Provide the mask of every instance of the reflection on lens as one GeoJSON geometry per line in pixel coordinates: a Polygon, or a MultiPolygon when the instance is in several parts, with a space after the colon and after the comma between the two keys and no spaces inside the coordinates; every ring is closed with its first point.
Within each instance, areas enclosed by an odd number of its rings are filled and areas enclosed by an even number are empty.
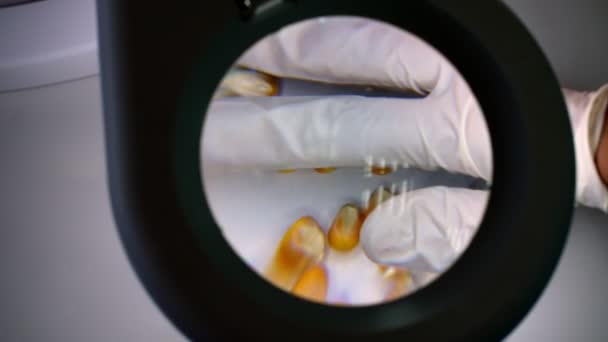
{"type": "Polygon", "coordinates": [[[299,298],[327,305],[348,306],[373,305],[405,297],[432,282],[454,263],[470,242],[483,215],[488,196],[492,163],[491,147],[483,115],[464,80],[442,55],[414,35],[377,21],[352,17],[327,17],[296,23],[260,40],[235,61],[217,87],[205,118],[201,143],[202,173],[207,198],[214,217],[230,245],[251,268],[275,286],[299,298]]]}

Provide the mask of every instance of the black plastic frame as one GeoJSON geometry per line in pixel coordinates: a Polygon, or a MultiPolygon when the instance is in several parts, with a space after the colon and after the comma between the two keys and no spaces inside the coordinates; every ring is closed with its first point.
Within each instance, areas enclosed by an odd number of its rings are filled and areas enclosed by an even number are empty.
{"type": "Polygon", "coordinates": [[[43,0],[0,0],[0,9],[3,8],[12,7],[17,6],[24,5],[36,2],[45,1],[43,0]]]}
{"type": "Polygon", "coordinates": [[[318,338],[354,341],[419,341],[501,339],[521,320],[537,299],[556,266],[568,232],[574,199],[574,153],[567,111],[556,79],[539,47],[512,13],[498,1],[313,0],[294,2],[279,2],[243,20],[233,2],[218,1],[213,4],[163,3],[157,7],[143,1],[99,0],[98,5],[102,77],[108,168],[112,205],[122,241],[140,279],[161,309],[184,334],[193,339],[235,340],[246,339],[305,341],[318,338]],[[467,79],[485,113],[493,147],[494,182],[487,210],[477,235],[462,257],[437,281],[410,296],[391,303],[360,308],[331,307],[303,301],[275,288],[249,269],[226,243],[207,206],[200,171],[200,135],[207,104],[220,78],[236,58],[257,40],[288,24],[315,16],[350,15],[378,19],[417,34],[446,55],[467,79]]]}

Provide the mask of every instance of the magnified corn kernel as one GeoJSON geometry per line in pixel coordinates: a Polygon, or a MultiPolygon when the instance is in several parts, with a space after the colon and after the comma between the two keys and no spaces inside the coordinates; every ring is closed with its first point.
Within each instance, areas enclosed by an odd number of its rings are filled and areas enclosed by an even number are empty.
{"type": "Polygon", "coordinates": [[[233,68],[228,72],[220,83],[220,90],[223,92],[224,96],[274,96],[278,94],[279,90],[279,80],[275,77],[258,71],[242,69],[243,68],[233,68]]]}
{"type": "Polygon", "coordinates": [[[292,289],[292,293],[298,296],[314,301],[321,302],[325,302],[327,293],[328,283],[328,277],[325,269],[321,264],[316,264],[305,270],[302,274],[297,282],[292,289]]]}
{"type": "Polygon", "coordinates": [[[411,275],[407,269],[399,268],[390,266],[386,266],[380,265],[379,267],[381,272],[383,276],[387,281],[387,291],[384,299],[388,301],[396,299],[403,296],[407,294],[412,290],[413,286],[413,281],[411,275]]]}
{"type": "Polygon", "coordinates": [[[392,173],[394,171],[393,167],[389,166],[382,167],[378,166],[372,166],[371,169],[371,173],[375,175],[379,175],[380,176],[392,173]]]}
{"type": "Polygon", "coordinates": [[[358,207],[352,204],[345,204],[338,212],[329,230],[328,237],[329,246],[340,251],[348,251],[356,247],[359,242],[360,231],[363,220],[362,215],[358,207]]]}
{"type": "Polygon", "coordinates": [[[287,174],[292,173],[296,171],[296,169],[281,169],[276,172],[283,174],[287,174]]]}
{"type": "Polygon", "coordinates": [[[390,266],[382,265],[383,264],[378,264],[379,271],[384,275],[390,266]]]}
{"type": "Polygon", "coordinates": [[[299,219],[287,230],[280,243],[271,262],[267,268],[265,274],[268,280],[277,286],[287,291],[291,290],[303,272],[312,265],[321,261],[325,253],[326,244],[324,232],[312,217],[306,216],[299,219]]]}
{"type": "Polygon", "coordinates": [[[326,174],[334,172],[337,169],[334,167],[328,167],[324,168],[314,168],[315,171],[322,174],[326,174]]]}
{"type": "Polygon", "coordinates": [[[369,215],[377,206],[388,199],[392,196],[390,192],[383,188],[377,188],[371,195],[369,199],[367,207],[365,211],[365,216],[369,215]]]}

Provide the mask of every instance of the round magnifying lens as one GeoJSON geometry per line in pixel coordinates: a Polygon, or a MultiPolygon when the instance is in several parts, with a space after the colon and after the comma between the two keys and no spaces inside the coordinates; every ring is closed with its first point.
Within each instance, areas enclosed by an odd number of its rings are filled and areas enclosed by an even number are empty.
{"type": "Polygon", "coordinates": [[[482,219],[489,196],[492,173],[492,149],[484,116],[470,88],[455,67],[434,48],[413,34],[377,20],[348,16],[327,16],[297,22],[267,36],[246,50],[225,74],[208,107],[201,137],[201,169],[206,198],[214,218],[228,243],[250,268],[272,284],[300,298],[328,305],[351,306],[375,305],[405,297],[430,284],[453,264],[469,245],[482,219]]]}

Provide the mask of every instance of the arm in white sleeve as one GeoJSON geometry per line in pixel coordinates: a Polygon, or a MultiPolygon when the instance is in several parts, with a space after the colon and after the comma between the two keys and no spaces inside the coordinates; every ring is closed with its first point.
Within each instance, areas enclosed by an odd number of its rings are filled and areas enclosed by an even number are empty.
{"type": "Polygon", "coordinates": [[[576,194],[577,202],[586,206],[597,208],[608,213],[608,190],[602,181],[596,166],[594,157],[598,146],[601,132],[605,118],[605,114],[608,101],[608,84],[592,92],[581,92],[568,89],[563,90],[570,117],[575,142],[576,164],[576,194]]]}

